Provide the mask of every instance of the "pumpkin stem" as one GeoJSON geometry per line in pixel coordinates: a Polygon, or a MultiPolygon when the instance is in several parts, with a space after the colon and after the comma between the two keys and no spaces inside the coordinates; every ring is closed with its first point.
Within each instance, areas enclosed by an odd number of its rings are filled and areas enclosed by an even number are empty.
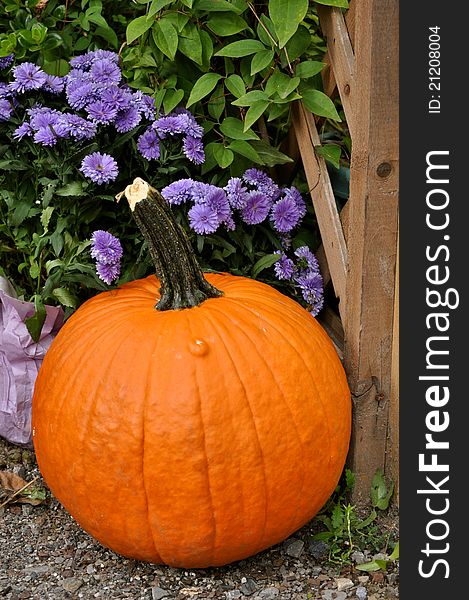
{"type": "Polygon", "coordinates": [[[160,281],[160,299],[155,308],[162,311],[169,310],[174,310],[198,306],[207,299],[221,296],[222,292],[214,287],[205,280],[203,273],[197,261],[186,233],[176,221],[171,210],[159,192],[139,177],[115,198],[119,201],[124,194],[128,202],[134,218],[148,245],[150,254],[155,267],[157,277],[160,281]]]}

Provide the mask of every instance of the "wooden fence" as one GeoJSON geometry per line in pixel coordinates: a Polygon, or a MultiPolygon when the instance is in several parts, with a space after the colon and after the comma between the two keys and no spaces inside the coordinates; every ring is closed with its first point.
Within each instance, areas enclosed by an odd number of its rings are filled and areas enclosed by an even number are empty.
{"type": "Polygon", "coordinates": [[[323,323],[342,353],[353,398],[353,429],[349,463],[357,477],[355,501],[366,501],[374,473],[379,467],[398,484],[398,165],[398,0],[351,0],[349,11],[318,5],[321,28],[327,39],[327,50],[324,89],[331,96],[338,91],[344,109],[352,141],[350,197],[339,215],[325,162],[311,150],[320,143],[315,119],[300,102],[296,107],[293,119],[294,131],[309,185],[323,244],[319,253],[326,280],[330,279],[339,302],[338,315],[330,307],[324,312],[323,323]]]}

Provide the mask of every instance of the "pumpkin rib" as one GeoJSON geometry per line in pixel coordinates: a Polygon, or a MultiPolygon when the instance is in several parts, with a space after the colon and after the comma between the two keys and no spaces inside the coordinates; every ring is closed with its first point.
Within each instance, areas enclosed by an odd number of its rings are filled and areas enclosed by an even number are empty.
{"type": "MultiPolygon", "coordinates": [[[[293,345],[289,336],[282,336],[281,332],[269,318],[269,324],[285,341],[303,361],[308,372],[313,385],[317,393],[318,399],[321,405],[322,411],[323,413],[328,434],[327,438],[329,442],[329,460],[328,465],[330,465],[332,453],[331,454],[330,436],[331,428],[325,407],[325,403],[318,386],[312,373],[311,369],[304,360],[301,352],[293,345]]],[[[249,306],[243,303],[243,308],[248,311],[257,316],[259,315],[249,306]]],[[[278,312],[274,312],[274,315],[278,317],[278,312]]],[[[236,300],[233,298],[227,298],[227,300],[236,300]]],[[[268,304],[266,308],[270,308],[268,304]]],[[[309,337],[314,338],[314,335],[309,337]]],[[[261,302],[262,304],[266,303],[261,302]]]]}
{"type": "MultiPolygon", "coordinates": [[[[148,527],[156,555],[161,556],[160,552],[158,550],[155,540],[150,513],[150,506],[145,473],[145,442],[147,438],[145,434],[145,428],[147,409],[147,398],[149,398],[149,392],[151,388],[152,373],[153,363],[149,360],[146,375],[144,390],[145,390],[144,400],[142,404],[142,475],[143,487],[142,485],[147,511],[147,515],[148,527]]],[[[151,354],[156,352],[160,339],[158,336],[153,345],[151,354]]]]}
{"type": "MultiPolygon", "coordinates": [[[[210,481],[209,462],[206,444],[206,428],[203,417],[202,406],[202,398],[199,390],[200,386],[197,365],[197,361],[193,361],[193,369],[195,377],[197,383],[196,387],[200,419],[203,441],[203,445],[206,468],[207,487],[210,500],[211,511],[213,523],[213,532],[211,544],[211,555],[210,563],[212,563],[216,548],[215,544],[217,536],[217,521],[215,515],[215,508],[212,489],[210,481]]],[[[188,330],[193,338],[194,338],[191,326],[191,321],[186,312],[185,315],[188,330]]]]}
{"type": "MultiPolygon", "coordinates": [[[[283,391],[277,380],[272,368],[266,361],[264,356],[260,353],[256,344],[246,331],[250,327],[244,328],[240,329],[240,330],[250,343],[260,361],[265,365],[275,384],[279,392],[279,396],[283,399],[283,402],[287,409],[287,410],[291,417],[291,421],[295,430],[302,459],[302,479],[300,491],[298,495],[302,498],[302,493],[304,488],[305,478],[305,470],[306,472],[305,464],[304,447],[299,434],[299,430],[294,418],[293,412],[286,399],[283,391]]],[[[300,506],[298,506],[295,517],[292,521],[296,521],[300,506]]],[[[249,321],[244,318],[244,323],[250,325],[249,321]]],[[[241,312],[241,316],[243,311],[238,311],[238,316],[241,312]]]]}
{"type": "MultiPolygon", "coordinates": [[[[253,424],[254,431],[256,436],[262,468],[264,487],[264,518],[262,528],[261,527],[262,533],[261,540],[263,540],[265,536],[267,521],[267,507],[268,501],[265,491],[267,488],[267,480],[265,464],[265,458],[264,453],[260,439],[259,433],[254,414],[249,398],[248,392],[231,353],[225,340],[225,336],[219,333],[219,339],[222,344],[225,351],[230,360],[243,391],[246,402],[253,424]]],[[[215,330],[219,332],[218,326],[211,320],[209,311],[206,311],[205,315],[212,324],[215,330]]]]}

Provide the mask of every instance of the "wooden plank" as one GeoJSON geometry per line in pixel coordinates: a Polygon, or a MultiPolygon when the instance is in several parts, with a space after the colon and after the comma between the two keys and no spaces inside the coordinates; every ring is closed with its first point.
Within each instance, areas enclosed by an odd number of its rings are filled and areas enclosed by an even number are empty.
{"type": "MultiPolygon", "coordinates": [[[[321,274],[323,278],[324,286],[325,286],[331,281],[331,277],[325,254],[323,245],[321,244],[315,253],[319,263],[320,269],[321,274]]],[[[348,203],[346,203],[339,214],[339,217],[341,222],[345,240],[347,244],[348,222],[348,203]]]]}
{"type": "Polygon", "coordinates": [[[345,336],[344,358],[354,405],[352,438],[349,463],[357,478],[355,501],[367,500],[372,478],[377,468],[385,468],[391,386],[392,343],[397,235],[398,191],[398,39],[398,0],[361,0],[355,7],[357,27],[355,35],[356,83],[354,102],[355,127],[353,141],[347,246],[349,259],[346,289],[346,305],[342,313],[345,336]]]}
{"type": "Polygon", "coordinates": [[[393,325],[392,354],[391,357],[391,377],[389,419],[386,458],[386,471],[393,480],[395,484],[394,498],[399,504],[399,238],[398,240],[395,293],[394,302],[393,325]]]}
{"type": "Polygon", "coordinates": [[[325,92],[331,96],[336,85],[338,90],[347,119],[349,129],[353,138],[355,126],[354,107],[355,85],[356,85],[355,74],[356,69],[355,58],[346,23],[342,10],[318,5],[318,10],[321,28],[327,40],[328,55],[327,59],[333,67],[326,76],[325,92]]]}
{"type": "Polygon", "coordinates": [[[324,159],[316,155],[313,146],[320,145],[320,141],[313,115],[307,111],[301,102],[297,102],[293,108],[293,124],[303,162],[304,168],[312,199],[325,253],[336,295],[340,299],[344,298],[345,290],[347,263],[347,252],[344,235],[340,221],[335,199],[324,159]]]}

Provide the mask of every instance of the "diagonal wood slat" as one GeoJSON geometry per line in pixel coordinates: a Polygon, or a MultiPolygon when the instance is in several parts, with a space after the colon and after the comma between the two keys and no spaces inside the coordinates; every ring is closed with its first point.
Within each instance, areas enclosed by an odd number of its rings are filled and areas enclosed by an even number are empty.
{"type": "Polygon", "coordinates": [[[337,86],[347,120],[348,126],[353,139],[355,126],[354,109],[354,92],[356,81],[356,66],[355,57],[350,38],[346,20],[341,9],[322,6],[317,5],[322,30],[326,37],[328,52],[325,59],[331,66],[324,82],[325,93],[331,96],[337,86]]]}
{"type": "Polygon", "coordinates": [[[325,161],[322,157],[317,156],[314,151],[314,146],[320,145],[320,139],[316,127],[313,115],[305,108],[302,102],[297,102],[293,110],[293,124],[304,167],[305,172],[312,199],[325,253],[336,295],[340,299],[345,299],[345,293],[347,270],[347,251],[345,239],[325,161]]]}

